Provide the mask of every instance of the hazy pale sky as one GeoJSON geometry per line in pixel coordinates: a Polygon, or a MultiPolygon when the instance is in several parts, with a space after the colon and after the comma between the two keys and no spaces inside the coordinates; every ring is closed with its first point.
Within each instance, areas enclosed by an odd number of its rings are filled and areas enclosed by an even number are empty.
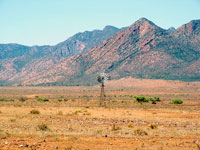
{"type": "Polygon", "coordinates": [[[172,26],[176,28],[195,19],[200,19],[200,0],[0,0],[0,43],[17,43],[31,46],[34,45],[54,45],[65,40],[76,33],[86,31],[86,30],[103,29],[107,25],[111,25],[119,27],[129,26],[140,18],[145,17],[161,27],[166,29],[172,26]]]}

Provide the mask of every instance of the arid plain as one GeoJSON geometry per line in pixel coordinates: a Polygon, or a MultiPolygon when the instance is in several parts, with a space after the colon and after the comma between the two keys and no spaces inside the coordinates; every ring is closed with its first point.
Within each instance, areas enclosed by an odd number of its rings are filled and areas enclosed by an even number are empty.
{"type": "Polygon", "coordinates": [[[200,82],[188,82],[126,78],[115,81],[110,81],[105,84],[106,100],[106,107],[99,107],[100,85],[84,87],[80,86],[70,87],[0,87],[0,150],[8,149],[11,150],[26,149],[39,150],[37,149],[56,150],[54,149],[64,150],[138,150],[142,149],[147,150],[200,150],[200,82]],[[139,96],[142,95],[148,97],[159,97],[161,101],[154,104],[150,103],[144,103],[140,104],[135,101],[134,96],[139,96]],[[184,104],[172,104],[172,99],[182,99],[184,104]]]}

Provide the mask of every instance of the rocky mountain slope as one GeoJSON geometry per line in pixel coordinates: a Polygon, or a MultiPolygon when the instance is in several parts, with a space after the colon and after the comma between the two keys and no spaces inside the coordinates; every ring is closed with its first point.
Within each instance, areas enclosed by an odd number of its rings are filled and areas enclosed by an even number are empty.
{"type": "MultiPolygon", "coordinates": [[[[176,30],[166,30],[159,27],[152,22],[144,18],[142,18],[124,30],[118,32],[98,45],[80,54],[69,57],[62,57],[58,60],[53,57],[46,57],[37,58],[30,63],[24,66],[20,72],[12,74],[6,81],[13,84],[18,83],[30,85],[40,84],[41,85],[65,85],[94,84],[96,81],[96,77],[99,73],[104,72],[108,73],[114,79],[118,79],[123,77],[127,77],[157,79],[185,80],[190,81],[200,80],[200,20],[194,20],[182,26],[176,30]]],[[[2,74],[0,74],[0,78],[2,79],[2,74]]]]}
{"type": "Polygon", "coordinates": [[[29,66],[35,65],[36,63],[40,66],[36,72],[41,71],[47,69],[49,69],[49,64],[50,66],[59,62],[60,59],[75,55],[81,53],[82,53],[95,46],[99,44],[104,40],[108,38],[117,32],[121,30],[123,30],[112,26],[107,26],[102,30],[87,31],[80,33],[78,33],[71,37],[65,41],[58,44],[54,46],[35,46],[31,47],[17,44],[0,44],[0,85],[1,83],[5,83],[9,80],[13,80],[11,79],[16,75],[21,73],[24,69],[24,67],[29,66]]]}

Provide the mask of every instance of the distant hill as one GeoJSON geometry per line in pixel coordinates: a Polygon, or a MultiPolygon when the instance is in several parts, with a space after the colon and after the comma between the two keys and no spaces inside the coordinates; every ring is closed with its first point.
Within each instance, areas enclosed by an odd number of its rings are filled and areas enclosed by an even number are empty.
{"type": "MultiPolygon", "coordinates": [[[[39,58],[35,58],[30,62],[21,68],[21,70],[15,72],[14,68],[10,67],[9,63],[5,65],[1,64],[3,68],[8,67],[6,70],[0,73],[0,79],[12,84],[18,84],[16,83],[31,85],[64,85],[95,84],[97,74],[104,72],[109,74],[114,79],[118,79],[126,77],[153,79],[182,80],[187,81],[200,81],[200,20],[194,20],[184,25],[177,29],[167,30],[161,28],[145,18],[141,18],[129,27],[114,34],[96,46],[90,46],[90,49],[84,49],[79,42],[78,46],[83,48],[82,49],[71,51],[75,55],[71,56],[71,53],[64,54],[60,51],[54,49],[48,53],[54,54],[50,56],[42,56],[39,58]],[[66,55],[71,57],[62,57],[66,55]]],[[[77,35],[77,39],[81,39],[81,36],[77,35]]],[[[86,45],[92,45],[89,41],[86,45]]]]}
{"type": "MultiPolygon", "coordinates": [[[[23,71],[24,67],[28,67],[37,63],[40,63],[41,60],[45,62],[40,65],[44,65],[39,67],[42,67],[37,71],[41,71],[44,69],[49,69],[48,64],[49,66],[49,61],[47,60],[51,60],[51,65],[58,63],[59,63],[59,59],[64,58],[78,54],[86,51],[94,46],[98,45],[99,44],[103,41],[122,29],[119,29],[113,26],[107,26],[102,30],[86,31],[81,33],[81,32],[76,34],[65,41],[58,44],[54,46],[32,46],[32,47],[16,44],[0,44],[0,85],[1,83],[5,83],[9,80],[12,80],[13,77],[19,73],[19,75],[23,71]]],[[[19,81],[15,81],[13,82],[17,82],[19,81]]]]}
{"type": "Polygon", "coordinates": [[[86,31],[82,33],[78,33],[73,36],[65,41],[60,43],[55,46],[54,47],[55,52],[54,54],[58,56],[73,56],[73,55],[82,53],[95,46],[99,44],[104,40],[110,37],[120,30],[120,29],[117,28],[112,26],[107,26],[102,30],[86,31]]]}

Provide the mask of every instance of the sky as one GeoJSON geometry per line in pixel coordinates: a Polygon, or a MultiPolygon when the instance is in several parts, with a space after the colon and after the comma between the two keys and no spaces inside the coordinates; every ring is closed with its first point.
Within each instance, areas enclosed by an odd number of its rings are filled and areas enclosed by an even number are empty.
{"type": "Polygon", "coordinates": [[[112,25],[120,28],[128,26],[132,24],[139,19],[144,17],[152,21],[159,26],[166,29],[173,26],[173,27],[177,28],[195,19],[200,19],[200,0],[0,0],[0,44],[11,43],[16,43],[30,46],[37,45],[54,45],[65,40],[71,36],[79,32],[90,31],[96,29],[102,29],[107,25],[112,25]]]}

